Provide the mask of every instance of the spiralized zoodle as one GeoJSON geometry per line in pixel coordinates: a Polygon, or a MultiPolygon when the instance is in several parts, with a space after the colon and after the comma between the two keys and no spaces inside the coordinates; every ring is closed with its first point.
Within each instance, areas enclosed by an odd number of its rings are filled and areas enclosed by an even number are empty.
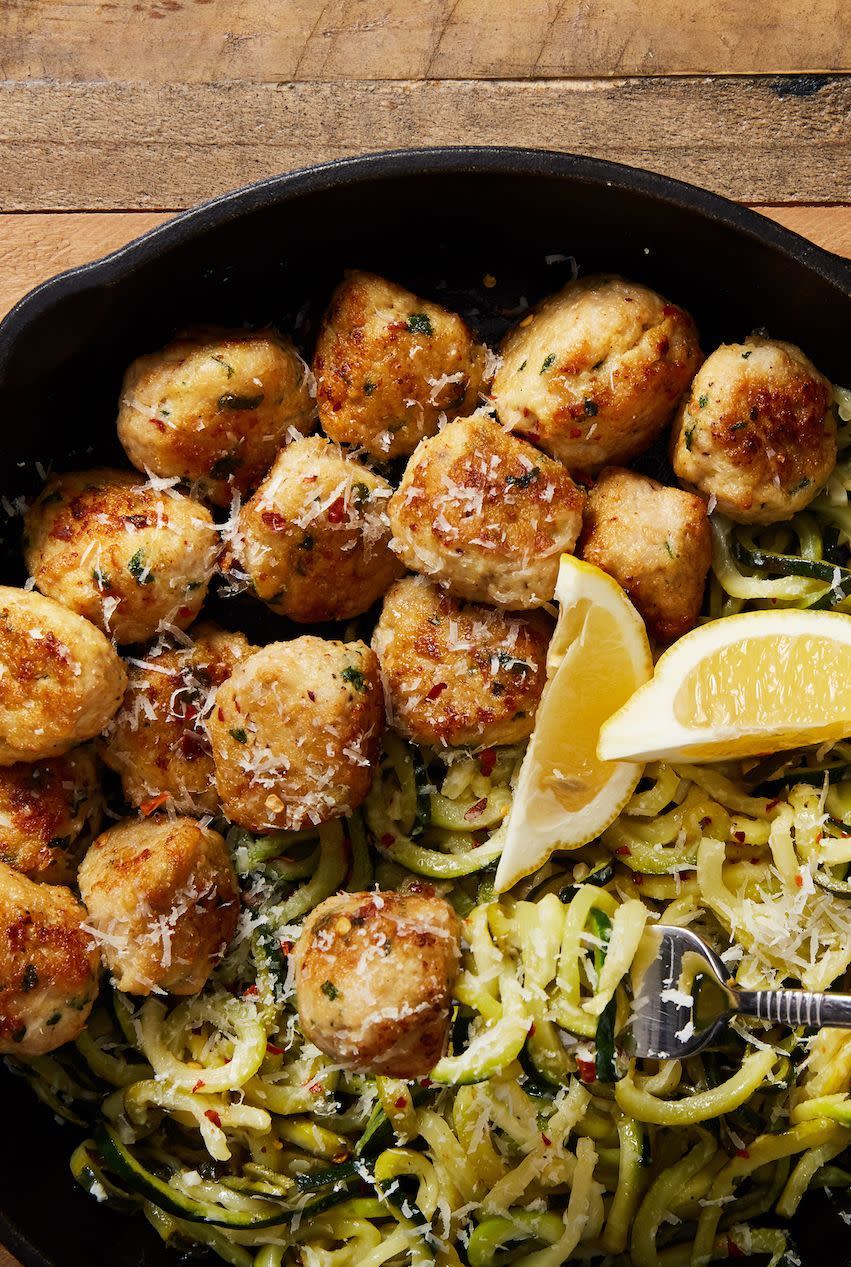
{"type": "MultiPolygon", "coordinates": [[[[154,997],[135,1010],[125,994],[107,993],[73,1049],[33,1060],[24,1070],[41,1098],[66,1120],[92,1129],[73,1154],[72,1174],[98,1200],[143,1213],[168,1245],[205,1245],[234,1267],[377,1267],[384,1263],[549,1267],[571,1260],[650,1267],[690,1267],[733,1256],[764,1255],[772,1265],[797,1263],[788,1234],[771,1221],[790,1217],[809,1188],[851,1188],[842,1155],[851,1145],[851,1036],[738,1025],[718,1048],[687,1059],[617,1063],[613,1037],[628,1013],[631,967],[647,921],[694,926],[717,947],[735,980],[750,989],[793,981],[818,991],[843,980],[851,958],[851,743],[724,766],[652,763],[618,820],[592,846],[555,858],[506,896],[495,897],[492,880],[523,747],[444,752],[417,749],[390,731],[375,782],[362,812],[316,829],[257,837],[233,828],[229,838],[244,900],[237,938],[203,993],[170,1008],[154,997]],[[337,890],[375,887],[405,891],[429,886],[447,898],[463,921],[463,962],[455,987],[451,1047],[429,1078],[414,1082],[347,1072],[303,1038],[295,1009],[290,954],[304,916],[337,890]]],[[[713,520],[715,555],[707,616],[772,604],[851,609],[851,393],[839,392],[841,460],[825,492],[792,522],[754,531],[713,520]]]]}

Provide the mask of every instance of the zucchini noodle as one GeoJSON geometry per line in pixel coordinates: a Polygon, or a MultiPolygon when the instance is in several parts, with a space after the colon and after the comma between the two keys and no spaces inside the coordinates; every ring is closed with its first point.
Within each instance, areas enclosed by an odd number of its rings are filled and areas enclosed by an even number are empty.
{"type": "MultiPolygon", "coordinates": [[[[658,921],[695,927],[722,956],[731,978],[744,988],[842,986],[851,966],[851,743],[707,767],[675,762],[652,762],[617,820],[598,839],[573,852],[558,852],[537,872],[497,899],[492,884],[523,749],[422,751],[390,731],[367,800],[354,815],[310,830],[257,837],[233,828],[228,837],[243,895],[237,938],[201,995],[178,1002],[150,998],[138,1009],[109,986],[74,1047],[15,1066],[51,1111],[89,1132],[74,1150],[70,1168],[80,1187],[117,1209],[139,1211],[178,1252],[203,1246],[234,1267],[427,1267],[556,1267],[573,1260],[613,1267],[696,1267],[729,1256],[763,1255],[774,1265],[796,1261],[789,1236],[772,1218],[789,1219],[812,1188],[851,1189],[851,1034],[742,1024],[727,1029],[708,1050],[681,1060],[626,1060],[617,1050],[647,929],[658,921]],[[349,1072],[305,1040],[295,1006],[291,954],[305,916],[337,890],[360,892],[373,887],[445,895],[461,920],[463,955],[454,991],[449,1049],[425,1080],[409,1081],[349,1072]]],[[[841,451],[835,474],[812,506],[786,524],[744,528],[712,515],[714,559],[705,615],[712,617],[768,604],[851,609],[851,393],[837,392],[841,451]]]]}

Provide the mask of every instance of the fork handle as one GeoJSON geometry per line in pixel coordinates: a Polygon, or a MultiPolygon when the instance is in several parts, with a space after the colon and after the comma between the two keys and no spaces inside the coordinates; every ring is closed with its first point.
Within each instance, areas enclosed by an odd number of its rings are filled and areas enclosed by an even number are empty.
{"type": "Polygon", "coordinates": [[[740,1014],[792,1027],[803,1025],[817,1028],[829,1026],[851,1029],[851,995],[832,993],[817,993],[800,990],[781,990],[737,991],[735,995],[735,1011],[740,1014]]]}

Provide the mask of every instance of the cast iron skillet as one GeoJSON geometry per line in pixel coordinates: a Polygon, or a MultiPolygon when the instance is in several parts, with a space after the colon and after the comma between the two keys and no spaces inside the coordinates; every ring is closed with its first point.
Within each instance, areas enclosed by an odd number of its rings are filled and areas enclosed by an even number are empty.
{"type": "MultiPolygon", "coordinates": [[[[271,178],[183,214],[105,259],[59,276],[24,297],[0,326],[0,417],[3,427],[4,459],[0,491],[10,503],[40,486],[36,462],[61,468],[122,460],[113,429],[122,370],[135,355],[158,346],[181,327],[197,321],[281,325],[309,350],[316,319],[344,267],[369,266],[463,311],[486,338],[496,340],[527,303],[563,284],[576,264],[583,273],[611,270],[651,284],[695,313],[705,350],[761,327],[800,344],[832,379],[851,386],[851,265],[763,218],[714,195],[670,179],[591,158],[508,148],[447,148],[372,155],[271,178]],[[485,274],[496,276],[496,285],[483,286],[485,274]]],[[[142,1220],[120,1218],[76,1191],[67,1168],[74,1132],[55,1125],[21,1082],[0,1076],[3,1134],[0,1236],[28,1267],[158,1267],[175,1261],[142,1220]]],[[[804,1267],[851,1265],[848,1232],[825,1198],[813,1198],[794,1223],[804,1267]]],[[[18,520],[0,515],[0,581],[22,583],[18,520]]]]}

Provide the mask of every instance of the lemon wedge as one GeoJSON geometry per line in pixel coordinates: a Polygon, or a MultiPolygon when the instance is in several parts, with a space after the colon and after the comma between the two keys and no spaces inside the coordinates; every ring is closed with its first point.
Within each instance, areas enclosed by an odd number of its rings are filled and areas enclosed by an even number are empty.
{"type": "Polygon", "coordinates": [[[561,560],[555,596],[560,606],[559,618],[548,654],[548,679],[518,779],[495,883],[500,893],[542,865],[556,849],[574,849],[595,838],[615,819],[634,790],[641,773],[641,764],[599,760],[596,751],[601,725],[652,675],[650,648],[642,620],[617,582],[597,568],[566,554],[561,560]]]}
{"type": "Polygon", "coordinates": [[[710,622],[690,632],[660,657],[653,677],[602,728],[597,752],[601,759],[645,761],[660,758],[708,762],[754,756],[851,736],[851,616],[833,612],[786,610],[748,612],[710,622]]]}

